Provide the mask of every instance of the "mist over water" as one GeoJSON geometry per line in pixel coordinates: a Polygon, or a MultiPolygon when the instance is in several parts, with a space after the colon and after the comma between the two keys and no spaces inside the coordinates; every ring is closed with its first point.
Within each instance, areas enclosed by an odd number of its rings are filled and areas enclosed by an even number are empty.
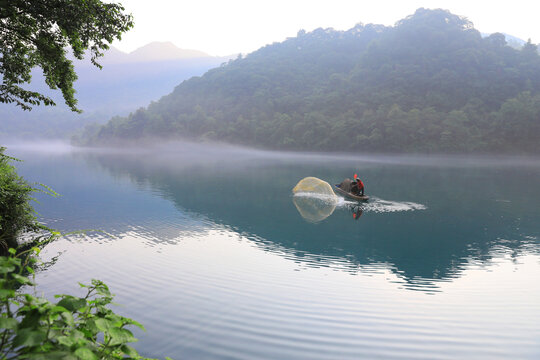
{"type": "Polygon", "coordinates": [[[8,150],[15,150],[21,153],[28,152],[32,153],[39,152],[91,153],[135,155],[140,154],[159,154],[159,158],[165,159],[169,156],[182,156],[186,159],[190,158],[196,161],[211,157],[221,159],[238,160],[258,158],[262,159],[297,160],[308,162],[344,161],[364,164],[418,166],[436,167],[440,166],[449,167],[529,167],[540,167],[540,160],[538,156],[527,155],[521,156],[517,155],[495,154],[490,155],[450,154],[431,154],[427,155],[417,154],[346,153],[286,151],[280,151],[257,149],[224,143],[214,142],[173,141],[165,140],[158,138],[146,138],[136,143],[132,142],[118,143],[110,147],[79,147],[70,145],[67,141],[62,140],[34,139],[30,140],[23,138],[2,138],[2,143],[8,150]]]}
{"type": "Polygon", "coordinates": [[[193,358],[327,359],[332,358],[515,358],[534,359],[540,355],[540,284],[540,221],[536,199],[540,198],[540,161],[531,158],[359,155],[326,155],[268,152],[219,145],[182,143],[160,145],[152,149],[73,149],[58,145],[46,151],[40,148],[9,147],[8,154],[25,160],[18,167],[27,180],[45,183],[63,196],[55,199],[39,195],[36,209],[46,224],[64,231],[99,229],[103,231],[64,238],[48,246],[42,255],[46,259],[62,254],[51,268],[37,275],[38,291],[48,294],[77,292],[77,284],[96,277],[105,281],[117,295],[116,302],[127,306],[116,310],[143,323],[148,332],[135,334],[142,340],[135,346],[145,355],[154,357],[193,358]],[[362,178],[371,201],[360,204],[348,200],[291,193],[297,181],[311,175],[334,184],[356,173],[362,178]]]}

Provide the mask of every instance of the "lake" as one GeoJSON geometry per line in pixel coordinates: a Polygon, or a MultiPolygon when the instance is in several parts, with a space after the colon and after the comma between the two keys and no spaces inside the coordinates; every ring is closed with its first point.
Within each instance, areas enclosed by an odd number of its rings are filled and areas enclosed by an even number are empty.
{"type": "Polygon", "coordinates": [[[82,151],[63,146],[43,148],[8,147],[7,154],[25,160],[16,165],[27,180],[47,184],[62,196],[54,198],[39,194],[36,208],[45,224],[65,232],[89,229],[86,233],[68,235],[47,246],[41,256],[49,265],[37,274],[37,292],[49,297],[59,293],[81,293],[77,283],[96,278],[105,281],[116,295],[114,311],[143,323],[147,331],[134,331],[140,341],[134,347],[148,357],[188,359],[539,359],[540,355],[540,159],[517,157],[400,156],[286,154],[206,145],[178,144],[163,146],[153,151],[82,151]],[[334,184],[356,173],[363,179],[370,202],[360,205],[342,199],[333,205],[315,197],[293,197],[292,189],[303,177],[314,176],[334,184]]]}

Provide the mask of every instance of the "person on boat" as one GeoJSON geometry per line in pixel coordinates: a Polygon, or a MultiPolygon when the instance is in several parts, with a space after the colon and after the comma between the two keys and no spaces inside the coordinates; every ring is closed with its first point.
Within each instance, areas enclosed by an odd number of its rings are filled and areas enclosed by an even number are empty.
{"type": "Polygon", "coordinates": [[[354,178],[355,182],[354,181],[351,187],[351,193],[355,195],[362,196],[364,196],[364,185],[362,181],[360,179],[357,174],[354,174],[354,178]]]}
{"type": "Polygon", "coordinates": [[[347,178],[339,184],[339,187],[343,190],[347,192],[351,192],[351,189],[355,182],[349,178],[347,178]]]}

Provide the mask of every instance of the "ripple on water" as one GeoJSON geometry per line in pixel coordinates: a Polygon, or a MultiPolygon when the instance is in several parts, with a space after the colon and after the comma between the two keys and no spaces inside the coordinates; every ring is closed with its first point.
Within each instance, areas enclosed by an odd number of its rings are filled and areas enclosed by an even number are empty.
{"type": "MultiPolygon", "coordinates": [[[[263,359],[326,359],[389,358],[431,359],[470,358],[476,353],[488,358],[534,358],[538,344],[528,333],[539,335],[533,322],[540,321],[536,300],[522,293],[516,306],[521,310],[508,309],[509,297],[488,294],[489,303],[477,299],[485,299],[486,287],[466,287],[450,290],[459,279],[437,279],[435,288],[434,279],[416,278],[407,283],[391,263],[351,264],[346,258],[306,253],[301,259],[294,250],[278,246],[260,246],[266,240],[252,238],[224,226],[205,224],[202,220],[180,225],[167,218],[122,227],[113,241],[103,241],[102,234],[87,236],[77,242],[63,240],[57,248],[71,253],[60,261],[44,284],[56,293],[72,292],[62,288],[63,283],[75,283],[90,274],[107,282],[118,296],[116,302],[127,305],[118,311],[143,323],[148,331],[137,335],[141,340],[136,347],[151,357],[263,359]],[[159,242],[163,252],[151,247],[162,236],[166,241],[159,242]],[[532,314],[529,318],[521,316],[524,311],[532,314]],[[510,348],[521,349],[514,354],[510,348]]],[[[363,206],[375,212],[414,211],[426,208],[420,204],[373,199],[363,206]]],[[[507,266],[508,248],[494,246],[492,264],[495,269],[507,266]]],[[[459,270],[471,276],[485,271],[486,263],[477,263],[472,259],[459,270]]],[[[509,283],[498,285],[505,288],[507,296],[522,288],[509,283]]],[[[344,207],[356,204],[340,199],[336,205],[344,207]]]]}
{"type": "MultiPolygon", "coordinates": [[[[134,227],[131,233],[108,243],[83,242],[76,244],[63,240],[56,246],[70,252],[70,256],[61,259],[47,281],[37,281],[62,293],[62,284],[78,281],[87,274],[101,278],[107,282],[118,296],[115,301],[127,305],[117,311],[144,323],[148,332],[137,334],[141,341],[135,346],[152,357],[197,358],[274,359],[385,358],[434,359],[471,358],[473,353],[485,358],[533,358],[537,344],[532,336],[522,336],[526,332],[538,333],[533,324],[538,318],[537,303],[532,299],[514,304],[518,308],[529,310],[530,318],[521,316],[522,310],[511,311],[507,306],[508,300],[489,294],[490,304],[480,300],[487,289],[480,287],[469,287],[448,291],[454,282],[445,281],[446,290],[427,296],[430,279],[417,279],[416,290],[424,286],[424,291],[403,292],[402,287],[414,287],[403,282],[399,275],[392,272],[391,264],[376,263],[357,267],[356,277],[330,267],[310,267],[301,272],[294,272],[298,265],[293,254],[278,248],[273,251],[262,251],[252,240],[226,228],[191,234],[160,253],[148,247],[146,230],[134,227]],[[520,349],[513,354],[509,348],[520,349]]],[[[344,260],[317,257],[309,260],[335,264],[339,270],[347,267],[344,260]]],[[[469,266],[475,269],[469,276],[485,270],[472,261],[469,266]]],[[[500,285],[507,288],[510,295],[517,289],[510,283],[500,285]]],[[[501,259],[495,267],[505,267],[509,261],[501,259]]],[[[54,253],[54,246],[45,251],[54,253]]]]}

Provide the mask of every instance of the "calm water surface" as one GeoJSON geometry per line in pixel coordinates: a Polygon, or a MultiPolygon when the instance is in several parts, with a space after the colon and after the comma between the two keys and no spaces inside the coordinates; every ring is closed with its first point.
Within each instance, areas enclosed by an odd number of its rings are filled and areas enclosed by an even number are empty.
{"type": "Polygon", "coordinates": [[[79,293],[77,282],[88,283],[93,277],[105,281],[116,295],[116,311],[144,323],[147,332],[136,331],[138,351],[149,357],[185,359],[540,359],[540,160],[517,158],[399,157],[364,156],[344,157],[295,155],[184,145],[155,152],[119,153],[10,148],[7,153],[26,160],[17,166],[27,180],[46,183],[63,196],[56,198],[39,196],[38,212],[47,224],[63,231],[87,229],[103,230],[65,237],[48,246],[43,253],[44,260],[54,260],[52,265],[37,275],[39,294],[79,293]],[[334,184],[356,172],[360,175],[372,200],[360,207],[341,199],[336,207],[314,197],[292,197],[291,189],[302,177],[315,176],[334,184]]]}

